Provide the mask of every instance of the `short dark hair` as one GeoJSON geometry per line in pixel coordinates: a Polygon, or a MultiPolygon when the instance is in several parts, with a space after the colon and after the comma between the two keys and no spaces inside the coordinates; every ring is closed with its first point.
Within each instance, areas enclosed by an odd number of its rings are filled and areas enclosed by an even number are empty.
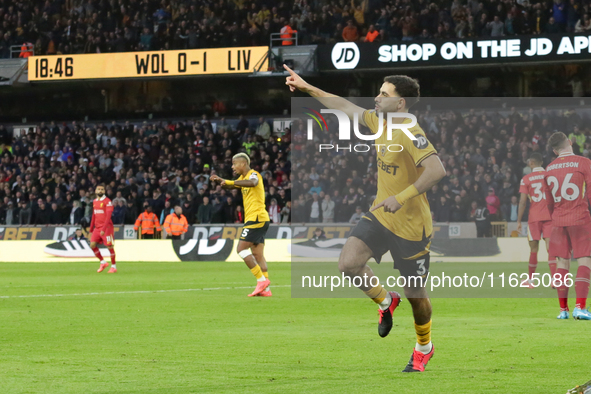
{"type": "Polygon", "coordinates": [[[543,165],[543,158],[541,154],[537,152],[535,152],[530,155],[529,160],[530,160],[541,165],[542,163],[543,165]]]}
{"type": "Polygon", "coordinates": [[[554,150],[558,150],[564,147],[565,142],[568,141],[568,138],[564,133],[560,132],[554,132],[551,136],[548,141],[548,145],[554,150]]]}
{"type": "Polygon", "coordinates": [[[405,99],[406,103],[406,107],[409,108],[415,104],[419,101],[420,93],[420,86],[417,80],[408,76],[404,75],[394,75],[390,76],[386,76],[383,81],[394,85],[396,93],[401,97],[405,99]]]}

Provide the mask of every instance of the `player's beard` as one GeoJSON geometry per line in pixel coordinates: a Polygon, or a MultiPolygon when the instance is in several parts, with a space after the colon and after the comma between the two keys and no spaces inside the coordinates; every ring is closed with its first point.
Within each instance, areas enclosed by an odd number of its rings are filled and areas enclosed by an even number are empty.
{"type": "Polygon", "coordinates": [[[102,198],[104,195],[104,193],[96,193],[99,198],[102,198]]]}

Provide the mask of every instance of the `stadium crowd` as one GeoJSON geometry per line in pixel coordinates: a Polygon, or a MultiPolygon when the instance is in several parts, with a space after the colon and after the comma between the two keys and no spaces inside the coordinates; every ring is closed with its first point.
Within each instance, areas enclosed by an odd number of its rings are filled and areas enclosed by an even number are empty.
{"type": "Polygon", "coordinates": [[[291,184],[290,177],[290,132],[279,138],[271,134],[271,125],[262,118],[252,124],[242,117],[233,128],[223,118],[212,124],[204,115],[201,120],[181,122],[131,124],[130,122],[92,125],[76,122],[67,124],[43,123],[17,138],[12,138],[12,131],[0,124],[0,223],[46,225],[89,223],[92,212],[92,200],[96,186],[100,183],[106,184],[106,194],[114,203],[113,224],[134,224],[139,214],[149,205],[162,223],[178,204],[189,223],[241,223],[244,219],[241,193],[237,190],[227,191],[209,182],[209,178],[213,173],[232,180],[232,156],[239,151],[247,152],[252,159],[251,166],[264,177],[268,204],[273,222],[288,222],[290,215],[291,184]]]}
{"type": "Polygon", "coordinates": [[[199,1],[191,0],[49,0],[42,2],[27,0],[0,0],[0,58],[10,57],[10,46],[31,43],[35,54],[67,54],[204,48],[259,45],[268,45],[270,33],[282,33],[283,45],[292,45],[293,30],[297,31],[299,44],[315,44],[348,41],[421,40],[531,34],[555,34],[590,31],[589,2],[576,0],[532,1],[506,1],[450,0],[438,2],[399,0],[280,1],[276,2],[233,0],[199,1]]]}
{"type": "MultiPolygon", "coordinates": [[[[377,173],[375,153],[317,152],[317,143],[334,143],[336,136],[331,133],[315,133],[316,141],[308,141],[304,122],[296,120],[280,139],[272,133],[270,124],[262,118],[252,123],[241,117],[236,123],[220,119],[213,122],[204,117],[200,120],[133,124],[129,122],[93,125],[76,122],[66,124],[44,123],[15,139],[6,127],[0,125],[0,224],[26,224],[49,225],[87,223],[91,216],[91,202],[96,184],[103,182],[115,206],[114,224],[132,224],[148,204],[161,222],[179,204],[189,223],[243,223],[242,196],[236,190],[228,191],[207,181],[212,173],[232,179],[231,157],[239,151],[247,152],[252,159],[252,168],[260,172],[265,181],[266,205],[273,223],[320,223],[343,222],[356,223],[368,209],[375,196],[377,173]]],[[[546,166],[552,159],[552,154],[546,150],[546,141],[553,130],[565,130],[573,142],[575,153],[591,157],[591,124],[586,112],[571,110],[543,110],[512,110],[504,112],[415,112],[420,124],[438,151],[448,175],[427,194],[435,222],[473,221],[477,208],[487,207],[492,220],[516,221],[520,179],[530,171],[526,161],[532,152],[541,152],[546,166]]],[[[328,117],[328,130],[336,130],[328,117]]]]}
{"type": "MultiPolygon", "coordinates": [[[[519,187],[522,176],[531,171],[526,161],[534,151],[543,154],[545,166],[553,159],[552,153],[546,150],[546,141],[555,129],[564,131],[573,142],[575,154],[591,157],[591,124],[587,114],[573,109],[557,110],[539,109],[519,110],[513,109],[505,113],[468,111],[464,112],[414,112],[427,136],[436,148],[447,172],[447,176],[427,194],[434,222],[454,222],[473,221],[478,208],[486,207],[490,214],[490,220],[516,221],[519,198],[519,187]]],[[[366,154],[332,150],[317,152],[319,143],[335,145],[339,143],[336,135],[314,133],[316,141],[307,141],[304,123],[292,126],[293,141],[292,166],[294,176],[292,222],[347,222],[354,223],[359,220],[360,214],[367,211],[375,196],[377,173],[375,149],[366,154]]],[[[328,130],[338,130],[337,126],[331,127],[329,122],[328,130]]]]}

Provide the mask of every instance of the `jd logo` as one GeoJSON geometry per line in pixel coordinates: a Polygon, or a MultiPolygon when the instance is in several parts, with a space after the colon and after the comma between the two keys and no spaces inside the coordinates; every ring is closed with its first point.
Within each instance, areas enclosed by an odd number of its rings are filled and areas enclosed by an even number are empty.
{"type": "Polygon", "coordinates": [[[416,135],[416,140],[413,141],[414,146],[418,149],[424,149],[428,146],[428,142],[426,138],[424,136],[420,135],[416,135]]]}
{"type": "Polygon", "coordinates": [[[340,70],[349,69],[354,69],[358,65],[360,58],[360,52],[358,47],[356,43],[350,42],[345,43],[338,43],[333,47],[331,55],[332,62],[335,68],[340,70]]]}

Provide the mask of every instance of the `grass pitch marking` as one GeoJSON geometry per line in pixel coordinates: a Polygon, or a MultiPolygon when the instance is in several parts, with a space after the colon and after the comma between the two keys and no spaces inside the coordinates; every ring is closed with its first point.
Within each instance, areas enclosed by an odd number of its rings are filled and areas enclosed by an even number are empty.
{"type": "MultiPolygon", "coordinates": [[[[74,293],[68,294],[48,294],[24,295],[0,296],[0,299],[19,298],[31,298],[54,297],[81,296],[111,295],[118,294],[141,294],[158,293],[181,292],[206,291],[228,290],[243,289],[251,289],[253,286],[246,286],[244,287],[227,287],[209,288],[187,289],[152,290],[136,291],[105,292],[74,293]]],[[[291,285],[273,285],[273,287],[291,287],[291,285]]]]}

